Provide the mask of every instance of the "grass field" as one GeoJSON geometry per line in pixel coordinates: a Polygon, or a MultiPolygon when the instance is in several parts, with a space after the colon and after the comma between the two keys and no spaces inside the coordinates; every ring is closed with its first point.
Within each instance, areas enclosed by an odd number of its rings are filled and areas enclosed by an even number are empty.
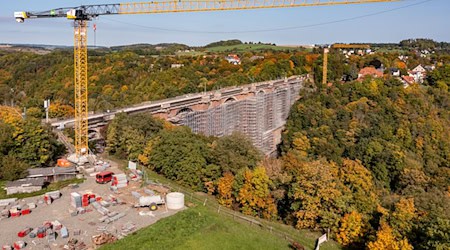
{"type": "MultiPolygon", "coordinates": [[[[197,250],[224,249],[291,249],[288,242],[271,234],[267,231],[258,228],[253,226],[239,223],[228,217],[221,217],[216,213],[200,205],[175,214],[176,215],[163,219],[155,224],[146,228],[140,230],[132,235],[120,240],[113,244],[107,245],[101,248],[102,250],[127,249],[193,249],[197,250]]],[[[320,249],[339,249],[327,246],[320,249]]],[[[308,249],[312,249],[314,245],[304,246],[308,249]]]]}
{"type": "Polygon", "coordinates": [[[220,46],[208,48],[205,50],[208,52],[229,52],[227,51],[234,52],[257,51],[266,50],[278,50],[276,51],[283,50],[289,50],[293,51],[297,50],[301,50],[303,48],[288,47],[278,46],[263,44],[238,44],[240,45],[220,46]]]}

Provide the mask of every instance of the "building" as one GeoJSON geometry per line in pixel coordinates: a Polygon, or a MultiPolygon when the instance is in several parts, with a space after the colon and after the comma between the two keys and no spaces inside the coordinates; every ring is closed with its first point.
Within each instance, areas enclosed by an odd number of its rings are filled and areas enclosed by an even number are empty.
{"type": "Polygon", "coordinates": [[[76,178],[76,176],[78,172],[75,167],[69,167],[65,168],[59,167],[54,167],[50,168],[33,168],[28,170],[29,174],[26,178],[33,179],[38,178],[42,178],[45,182],[49,183],[59,181],[76,178]]]}
{"type": "Polygon", "coordinates": [[[171,64],[171,68],[180,68],[184,66],[184,64],[171,64]]]}
{"type": "Polygon", "coordinates": [[[358,80],[362,80],[363,79],[367,76],[371,76],[375,78],[378,78],[383,77],[383,73],[382,72],[378,70],[373,67],[366,67],[362,69],[359,72],[358,76],[358,80]]]}
{"type": "Polygon", "coordinates": [[[407,72],[410,77],[413,77],[415,82],[419,83],[423,83],[424,80],[426,76],[426,70],[422,65],[418,65],[412,70],[407,72]]]}
{"type": "Polygon", "coordinates": [[[224,58],[231,64],[237,65],[241,64],[241,60],[240,59],[237,55],[233,54],[230,54],[226,57],[224,58]]]}
{"type": "Polygon", "coordinates": [[[402,76],[402,78],[401,78],[404,88],[406,88],[415,83],[415,81],[413,77],[409,76],[402,76]]]}
{"type": "Polygon", "coordinates": [[[390,72],[392,76],[394,76],[399,77],[401,72],[400,71],[398,68],[390,68],[390,72]]]}
{"type": "Polygon", "coordinates": [[[39,191],[42,189],[45,184],[44,178],[28,178],[26,179],[21,179],[7,183],[5,188],[6,190],[7,195],[19,193],[30,193],[34,192],[39,191]]]}

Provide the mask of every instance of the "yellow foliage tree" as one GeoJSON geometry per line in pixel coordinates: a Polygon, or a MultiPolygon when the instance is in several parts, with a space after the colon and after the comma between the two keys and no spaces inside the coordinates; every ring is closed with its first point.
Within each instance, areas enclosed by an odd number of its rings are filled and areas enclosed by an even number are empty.
{"type": "Polygon", "coordinates": [[[369,214],[375,210],[378,203],[378,198],[375,192],[375,187],[372,175],[370,171],[364,167],[360,161],[356,160],[344,159],[342,165],[339,169],[339,178],[350,190],[353,194],[353,198],[356,209],[364,214],[369,214]]]}
{"type": "Polygon", "coordinates": [[[363,234],[363,224],[362,215],[356,211],[352,211],[351,213],[347,214],[342,218],[341,218],[339,230],[337,234],[336,235],[336,239],[339,244],[346,246],[358,240],[363,234]]]}
{"type": "Polygon", "coordinates": [[[267,219],[272,218],[276,218],[277,214],[277,209],[273,198],[270,192],[269,186],[271,182],[267,175],[264,167],[256,167],[253,171],[249,170],[245,171],[244,176],[244,182],[239,192],[237,199],[241,205],[241,211],[245,214],[252,215],[256,216],[257,215],[267,219]]]}
{"type": "Polygon", "coordinates": [[[64,104],[58,101],[52,102],[49,108],[49,116],[53,118],[57,117],[58,118],[64,118],[73,117],[75,113],[74,109],[72,106],[64,104]]]}
{"type": "Polygon", "coordinates": [[[233,174],[230,172],[226,172],[223,177],[219,178],[218,183],[217,189],[218,193],[218,203],[226,207],[231,207],[233,200],[232,193],[234,178],[233,174]]]}
{"type": "Polygon", "coordinates": [[[6,123],[13,125],[22,120],[21,114],[19,109],[7,106],[0,106],[0,119],[4,121],[6,123]]]}
{"type": "Polygon", "coordinates": [[[310,149],[310,142],[306,135],[300,132],[298,132],[294,134],[293,144],[294,148],[298,153],[300,156],[306,158],[308,154],[308,150],[310,149]]]}
{"type": "Polygon", "coordinates": [[[414,199],[412,198],[406,199],[401,197],[400,201],[395,204],[395,210],[392,214],[390,218],[390,224],[394,229],[396,236],[400,237],[405,237],[412,231],[415,220],[417,218],[416,209],[414,203],[414,199]]]}
{"type": "Polygon", "coordinates": [[[368,247],[369,250],[412,250],[413,248],[409,243],[407,239],[400,240],[400,241],[395,238],[392,228],[386,223],[382,222],[381,226],[376,235],[376,240],[372,242],[369,242],[368,247]]]}

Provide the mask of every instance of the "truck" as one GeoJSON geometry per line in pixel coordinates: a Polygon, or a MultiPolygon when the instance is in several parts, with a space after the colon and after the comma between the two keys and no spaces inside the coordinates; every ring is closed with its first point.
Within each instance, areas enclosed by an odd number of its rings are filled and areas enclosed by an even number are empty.
{"type": "Polygon", "coordinates": [[[151,196],[143,196],[139,197],[139,202],[133,206],[136,208],[141,207],[149,207],[150,211],[155,211],[158,209],[158,205],[162,205],[166,203],[165,202],[164,198],[160,195],[155,195],[151,196]]]}

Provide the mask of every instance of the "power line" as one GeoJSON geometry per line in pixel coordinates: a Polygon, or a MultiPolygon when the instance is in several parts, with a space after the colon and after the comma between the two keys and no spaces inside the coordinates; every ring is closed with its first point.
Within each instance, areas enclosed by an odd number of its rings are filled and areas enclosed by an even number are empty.
{"type": "Polygon", "coordinates": [[[386,13],[392,12],[403,9],[423,4],[434,0],[425,0],[420,2],[398,7],[396,8],[358,16],[342,19],[331,21],[313,24],[307,25],[286,27],[267,29],[254,30],[240,31],[209,31],[189,30],[171,29],[144,25],[126,22],[104,17],[101,18],[115,22],[139,27],[148,29],[164,31],[170,32],[191,33],[214,34],[234,34],[251,33],[272,32],[290,30],[301,29],[320,26],[338,23],[360,19],[368,17],[380,15],[386,13]]]}

